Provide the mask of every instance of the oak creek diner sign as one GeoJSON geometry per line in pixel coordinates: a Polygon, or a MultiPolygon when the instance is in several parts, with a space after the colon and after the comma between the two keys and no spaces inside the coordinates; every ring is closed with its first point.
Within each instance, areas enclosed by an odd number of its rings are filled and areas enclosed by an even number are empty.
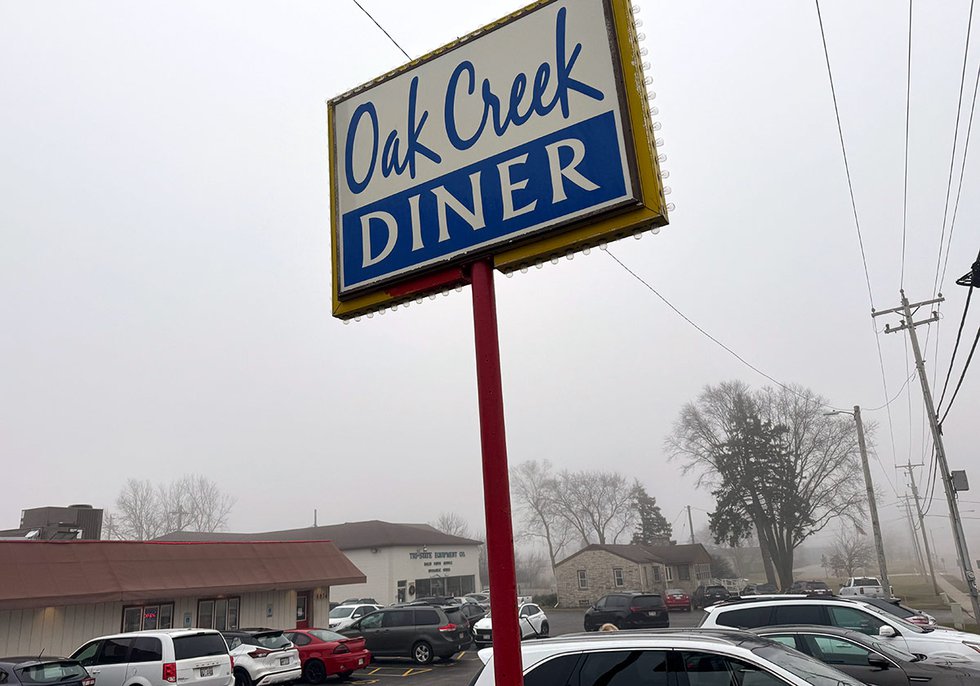
{"type": "Polygon", "coordinates": [[[465,282],[461,264],[492,255],[496,269],[507,271],[667,223],[636,31],[630,7],[625,0],[547,0],[532,5],[329,102],[334,315],[344,319],[465,282]]]}

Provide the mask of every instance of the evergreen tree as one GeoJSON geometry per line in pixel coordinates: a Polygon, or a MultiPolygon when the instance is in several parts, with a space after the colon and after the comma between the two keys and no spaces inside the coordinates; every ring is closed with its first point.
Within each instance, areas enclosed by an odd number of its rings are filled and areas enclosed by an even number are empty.
{"type": "Polygon", "coordinates": [[[634,487],[634,505],[637,515],[638,524],[632,540],[633,544],[663,544],[670,540],[672,533],[672,528],[663,515],[660,508],[656,503],[656,499],[648,494],[642,485],[636,483],[634,487]]]}

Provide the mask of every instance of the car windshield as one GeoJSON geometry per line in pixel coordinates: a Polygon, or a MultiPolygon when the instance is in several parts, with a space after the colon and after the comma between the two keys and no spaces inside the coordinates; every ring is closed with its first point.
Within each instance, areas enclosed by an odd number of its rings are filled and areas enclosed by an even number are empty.
{"type": "Polygon", "coordinates": [[[21,682],[27,684],[47,684],[88,678],[88,673],[80,664],[72,660],[44,663],[15,669],[21,682]]]}
{"type": "Polygon", "coordinates": [[[681,589],[674,588],[672,589],[668,589],[667,588],[666,593],[672,595],[682,595],[686,593],[681,589]]]}
{"type": "Polygon", "coordinates": [[[333,619],[346,618],[351,616],[355,609],[353,606],[339,606],[330,611],[329,617],[333,619]]]}
{"type": "Polygon", "coordinates": [[[291,643],[287,637],[280,631],[271,632],[256,634],[248,643],[266,648],[274,649],[290,647],[291,643]]]}
{"type": "Polygon", "coordinates": [[[709,586],[706,588],[706,592],[714,593],[721,592],[728,592],[723,586],[709,586]]]}
{"type": "Polygon", "coordinates": [[[878,580],[874,578],[855,578],[853,585],[856,586],[876,586],[880,585],[878,580]]]}
{"type": "Polygon", "coordinates": [[[771,644],[755,648],[751,652],[785,669],[813,686],[864,686],[861,682],[813,658],[798,652],[778,643],[771,644]]]}
{"type": "Polygon", "coordinates": [[[643,595],[641,596],[636,596],[630,600],[630,607],[641,608],[657,608],[663,606],[663,601],[660,595],[643,595]]]}
{"type": "Polygon", "coordinates": [[[341,641],[346,640],[346,637],[338,633],[331,631],[320,629],[313,629],[307,631],[308,634],[322,641],[341,641]]]}

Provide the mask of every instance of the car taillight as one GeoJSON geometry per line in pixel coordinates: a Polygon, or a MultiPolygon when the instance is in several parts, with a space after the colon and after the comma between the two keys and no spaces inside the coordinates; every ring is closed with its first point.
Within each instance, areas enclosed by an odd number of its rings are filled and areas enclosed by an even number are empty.
{"type": "Polygon", "coordinates": [[[340,643],[333,651],[334,654],[340,654],[347,653],[351,652],[348,646],[344,643],[340,643]]]}
{"type": "Polygon", "coordinates": [[[271,651],[260,648],[249,652],[248,655],[253,658],[261,658],[267,656],[271,651]]]}
{"type": "Polygon", "coordinates": [[[438,631],[446,633],[453,632],[457,630],[457,625],[453,623],[450,623],[445,625],[438,628],[438,631]]]}
{"type": "Polygon", "coordinates": [[[638,613],[646,611],[644,608],[638,607],[631,607],[629,608],[631,613],[638,613]]]}
{"type": "Polygon", "coordinates": [[[95,684],[95,679],[91,677],[86,677],[81,680],[81,686],[94,686],[95,684]]]}
{"type": "Polygon", "coordinates": [[[233,656],[229,654],[230,662],[230,667],[232,674],[234,671],[234,658],[233,656]]]}
{"type": "Polygon", "coordinates": [[[162,677],[164,681],[172,683],[177,683],[177,668],[176,663],[164,663],[162,666],[162,677]]]}

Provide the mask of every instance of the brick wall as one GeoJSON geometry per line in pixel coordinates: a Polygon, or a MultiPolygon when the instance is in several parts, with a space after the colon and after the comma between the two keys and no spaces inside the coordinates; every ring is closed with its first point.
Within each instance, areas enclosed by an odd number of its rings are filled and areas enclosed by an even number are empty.
{"type": "Polygon", "coordinates": [[[626,590],[662,590],[663,584],[655,582],[651,570],[652,565],[642,565],[648,567],[646,576],[639,564],[602,550],[589,550],[581,553],[559,565],[556,571],[559,601],[561,606],[568,607],[582,606],[587,607],[607,593],[626,590]],[[579,570],[585,570],[589,588],[579,589],[579,570]],[[618,587],[615,582],[614,569],[622,569],[623,585],[618,587]]]}

